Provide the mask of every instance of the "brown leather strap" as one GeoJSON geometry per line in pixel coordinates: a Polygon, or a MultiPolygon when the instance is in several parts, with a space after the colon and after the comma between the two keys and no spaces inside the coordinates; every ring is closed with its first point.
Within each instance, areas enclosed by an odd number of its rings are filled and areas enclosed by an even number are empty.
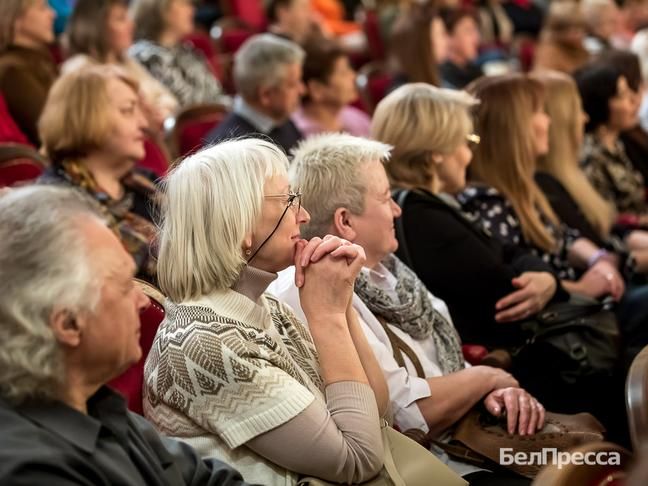
{"type": "Polygon", "coordinates": [[[375,315],[378,321],[379,321],[386,333],[390,341],[392,348],[394,358],[400,367],[406,368],[403,353],[407,356],[413,365],[419,378],[425,378],[425,374],[422,366],[415,352],[399,337],[391,330],[382,316],[375,315]]]}

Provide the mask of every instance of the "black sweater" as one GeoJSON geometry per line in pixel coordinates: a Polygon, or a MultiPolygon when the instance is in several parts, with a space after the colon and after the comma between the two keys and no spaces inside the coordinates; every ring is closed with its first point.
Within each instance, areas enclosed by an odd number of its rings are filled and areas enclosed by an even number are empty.
{"type": "MultiPolygon", "coordinates": [[[[515,323],[498,323],[494,320],[496,301],[516,290],[510,280],[526,271],[543,271],[555,274],[551,267],[531,253],[516,246],[503,245],[469,220],[465,216],[438,197],[428,192],[418,190],[409,194],[403,203],[402,224],[412,267],[431,292],[446,302],[463,341],[495,347],[519,343],[524,336],[515,323]]],[[[568,293],[559,285],[554,300],[567,300],[568,293]]],[[[398,238],[401,244],[397,255],[407,261],[404,255],[402,238],[398,238]]]]}

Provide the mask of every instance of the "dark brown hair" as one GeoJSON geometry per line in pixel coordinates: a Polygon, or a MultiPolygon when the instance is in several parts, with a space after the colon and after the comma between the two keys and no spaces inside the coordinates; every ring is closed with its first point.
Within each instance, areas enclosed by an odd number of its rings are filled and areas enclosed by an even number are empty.
{"type": "MultiPolygon", "coordinates": [[[[340,45],[334,41],[318,40],[307,43],[304,47],[306,54],[303,66],[302,79],[304,85],[308,86],[308,82],[312,80],[317,81],[325,85],[334,71],[337,60],[347,55],[340,45]]],[[[303,102],[308,102],[310,99],[307,92],[302,98],[303,102]]]]}
{"type": "Polygon", "coordinates": [[[440,78],[432,44],[431,25],[434,18],[438,17],[438,13],[432,2],[426,2],[422,4],[414,4],[398,18],[393,28],[390,38],[390,53],[400,72],[406,76],[408,82],[422,82],[439,86],[440,78]]]}
{"type": "Polygon", "coordinates": [[[68,22],[66,30],[66,45],[68,57],[79,54],[86,54],[101,62],[105,62],[110,50],[108,43],[108,16],[112,7],[120,5],[127,8],[127,0],[77,0],[74,10],[68,22]]]}

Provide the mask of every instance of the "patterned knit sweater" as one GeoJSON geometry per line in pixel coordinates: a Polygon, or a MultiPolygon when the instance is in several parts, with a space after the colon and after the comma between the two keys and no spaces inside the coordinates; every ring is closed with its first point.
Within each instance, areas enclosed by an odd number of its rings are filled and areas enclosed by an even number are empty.
{"type": "Polygon", "coordinates": [[[317,353],[309,333],[288,308],[266,293],[256,302],[233,290],[214,293],[199,300],[178,305],[167,303],[167,314],[159,329],[145,365],[144,412],[161,433],[178,438],[193,445],[204,456],[216,456],[238,469],[248,482],[262,482],[266,484],[296,484],[297,476],[258,455],[244,445],[249,440],[285,423],[296,416],[315,400],[324,401],[321,378],[318,372],[317,353]]]}

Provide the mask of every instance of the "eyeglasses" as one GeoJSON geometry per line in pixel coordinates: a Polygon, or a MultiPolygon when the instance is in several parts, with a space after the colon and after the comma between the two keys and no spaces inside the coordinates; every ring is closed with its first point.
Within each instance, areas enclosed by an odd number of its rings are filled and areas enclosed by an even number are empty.
{"type": "Polygon", "coordinates": [[[265,195],[264,198],[276,199],[280,199],[282,198],[286,200],[286,206],[280,218],[272,231],[265,239],[248,260],[248,264],[251,262],[261,249],[270,239],[278,229],[285,215],[290,208],[293,208],[293,212],[297,208],[295,212],[298,215],[301,211],[301,198],[302,194],[300,190],[295,191],[290,191],[286,194],[281,194],[265,195]],[[297,204],[295,207],[295,200],[297,204]]]}
{"type": "Polygon", "coordinates": [[[299,189],[296,191],[291,191],[286,194],[265,195],[264,198],[277,199],[285,199],[286,201],[287,208],[295,208],[295,200],[297,203],[297,213],[299,213],[301,209],[301,200],[302,194],[299,189]]]}

